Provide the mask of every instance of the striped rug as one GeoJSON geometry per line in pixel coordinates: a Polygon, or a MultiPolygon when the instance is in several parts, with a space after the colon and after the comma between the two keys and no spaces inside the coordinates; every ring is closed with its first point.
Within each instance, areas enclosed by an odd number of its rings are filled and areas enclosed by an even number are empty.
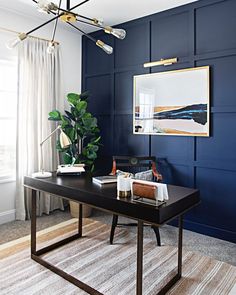
{"type": "MultiPolygon", "coordinates": [[[[104,294],[115,295],[130,295],[135,294],[136,250],[136,235],[125,229],[118,228],[114,245],[108,244],[110,226],[88,219],[84,219],[84,237],[44,255],[45,259],[54,264],[97,289],[104,294]]],[[[46,295],[82,295],[86,293],[30,259],[29,236],[0,246],[0,295],[6,295],[31,295],[35,294],[46,295]]],[[[236,294],[236,267],[189,251],[183,251],[183,278],[166,294],[179,295],[195,295],[199,294],[210,295],[232,295],[236,294]]],[[[176,248],[167,246],[155,247],[155,241],[145,237],[144,242],[144,294],[156,294],[161,286],[167,282],[176,270],[177,263],[176,248]]],[[[76,218],[38,233],[39,246],[44,246],[75,233],[77,225],[76,218]]]]}

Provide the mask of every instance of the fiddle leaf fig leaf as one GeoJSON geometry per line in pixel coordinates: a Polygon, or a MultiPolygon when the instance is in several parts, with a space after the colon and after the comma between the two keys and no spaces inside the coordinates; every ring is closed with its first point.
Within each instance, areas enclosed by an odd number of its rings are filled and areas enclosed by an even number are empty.
{"type": "Polygon", "coordinates": [[[69,128],[66,134],[67,134],[72,142],[75,140],[76,136],[76,132],[74,128],[69,128]]]}
{"type": "Polygon", "coordinates": [[[83,118],[91,118],[92,116],[92,114],[88,112],[86,112],[83,116],[83,118]]]}
{"type": "Polygon", "coordinates": [[[64,162],[66,164],[71,164],[73,159],[73,158],[69,153],[65,153],[63,156],[64,162]]]}
{"type": "Polygon", "coordinates": [[[86,128],[88,129],[88,128],[90,129],[97,126],[97,119],[92,117],[93,118],[82,118],[82,121],[86,128]]]}
{"type": "Polygon", "coordinates": [[[49,111],[49,116],[48,120],[56,121],[60,121],[61,119],[61,115],[59,111],[55,110],[54,110],[50,112],[49,111]]]}
{"type": "Polygon", "coordinates": [[[75,93],[70,93],[67,95],[67,99],[70,104],[74,106],[77,106],[75,105],[79,102],[77,101],[80,101],[80,95],[79,95],[75,93]]]}
{"type": "Polygon", "coordinates": [[[85,101],[79,101],[76,105],[76,110],[79,112],[84,111],[84,113],[85,113],[87,106],[87,102],[85,101]]]}
{"type": "Polygon", "coordinates": [[[98,137],[94,140],[93,141],[94,145],[96,143],[99,143],[101,139],[101,136],[98,137]]]}
{"type": "Polygon", "coordinates": [[[75,116],[74,118],[73,114],[68,111],[65,111],[66,114],[68,118],[69,118],[74,121],[75,121],[75,116]]]}
{"type": "Polygon", "coordinates": [[[64,115],[62,115],[61,118],[63,127],[61,128],[65,128],[67,126],[71,126],[71,122],[69,118],[64,115]]]}

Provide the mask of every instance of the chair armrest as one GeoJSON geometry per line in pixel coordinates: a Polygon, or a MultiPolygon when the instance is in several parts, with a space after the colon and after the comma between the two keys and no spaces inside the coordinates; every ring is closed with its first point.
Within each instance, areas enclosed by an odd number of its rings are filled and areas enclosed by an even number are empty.
{"type": "Polygon", "coordinates": [[[116,169],[117,171],[116,165],[116,161],[117,160],[113,159],[113,163],[112,170],[109,175],[116,175],[116,169]]]}
{"type": "Polygon", "coordinates": [[[163,178],[161,174],[157,171],[156,167],[156,163],[154,162],[152,162],[152,170],[153,174],[156,179],[157,182],[159,182],[163,180],[163,178]]]}

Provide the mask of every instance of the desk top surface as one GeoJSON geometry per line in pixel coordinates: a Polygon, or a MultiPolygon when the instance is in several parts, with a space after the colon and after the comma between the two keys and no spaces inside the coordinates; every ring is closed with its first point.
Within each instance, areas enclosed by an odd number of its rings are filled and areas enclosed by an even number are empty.
{"type": "Polygon", "coordinates": [[[57,176],[54,174],[51,178],[40,179],[29,177],[24,177],[24,186],[37,190],[46,192],[66,198],[70,200],[86,204],[121,215],[136,219],[140,219],[146,222],[157,224],[162,224],[187,211],[198,204],[200,201],[199,191],[195,189],[171,185],[167,185],[169,197],[169,200],[165,203],[158,207],[139,203],[132,201],[131,198],[117,198],[117,190],[116,183],[110,184],[106,184],[101,186],[92,182],[91,176],[85,174],[78,176],[57,176]]]}

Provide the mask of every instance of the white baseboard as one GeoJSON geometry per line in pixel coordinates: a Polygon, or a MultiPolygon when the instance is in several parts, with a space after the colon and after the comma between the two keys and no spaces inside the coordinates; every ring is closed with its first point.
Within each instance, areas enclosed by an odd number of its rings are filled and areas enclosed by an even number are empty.
{"type": "Polygon", "coordinates": [[[12,210],[11,210],[3,212],[0,213],[0,224],[3,224],[8,222],[13,221],[15,220],[16,210],[14,209],[12,210]]]}

